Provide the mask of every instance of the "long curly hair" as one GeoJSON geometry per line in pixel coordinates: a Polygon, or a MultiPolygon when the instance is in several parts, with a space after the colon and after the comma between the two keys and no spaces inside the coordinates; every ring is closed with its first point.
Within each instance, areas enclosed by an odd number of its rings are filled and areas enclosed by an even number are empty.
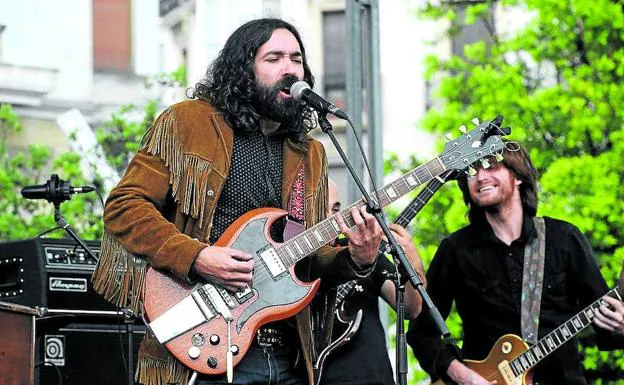
{"type": "MultiPolygon", "coordinates": [[[[299,44],[303,61],[304,79],[312,88],[314,84],[314,78],[308,65],[304,45],[298,32],[294,26],[280,19],[272,18],[263,18],[248,22],[239,27],[229,38],[213,63],[208,67],[205,77],[197,83],[191,93],[191,98],[201,98],[209,100],[221,113],[237,134],[248,134],[260,130],[261,115],[253,105],[254,96],[257,88],[254,70],[254,60],[259,47],[268,41],[276,29],[286,29],[294,35],[299,44]]],[[[300,120],[293,122],[288,129],[292,138],[298,141],[302,141],[305,133],[316,126],[316,115],[311,108],[305,106],[300,120]]]]}
{"type": "MultiPolygon", "coordinates": [[[[503,157],[502,164],[521,182],[520,187],[520,193],[523,210],[525,215],[532,217],[536,216],[538,205],[538,173],[533,165],[528,152],[523,146],[515,142],[508,142],[503,151],[503,157]]],[[[458,184],[463,194],[464,201],[468,206],[468,218],[471,223],[485,219],[485,210],[474,203],[470,195],[468,185],[467,177],[465,174],[458,178],[458,184]]],[[[491,158],[489,162],[496,162],[496,160],[491,158]]]]}

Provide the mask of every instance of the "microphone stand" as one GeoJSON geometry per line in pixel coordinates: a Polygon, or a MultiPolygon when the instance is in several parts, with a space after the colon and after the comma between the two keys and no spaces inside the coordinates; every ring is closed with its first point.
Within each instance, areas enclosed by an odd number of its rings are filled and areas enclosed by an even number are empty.
{"type": "MultiPolygon", "coordinates": [[[[126,365],[127,375],[127,383],[130,385],[134,385],[134,364],[133,366],[134,339],[133,341],[135,315],[129,311],[122,311],[124,317],[124,321],[127,341],[127,352],[128,356],[126,365]]],[[[54,215],[55,222],[57,226],[63,229],[82,247],[92,260],[97,262],[98,258],[84,241],[77,234],[72,228],[62,214],[60,210],[60,205],[65,198],[52,199],[55,210],[54,215]]]]}
{"type": "Polygon", "coordinates": [[[85,251],[92,259],[93,261],[97,262],[98,258],[87,245],[74,231],[66,220],[62,214],[60,210],[61,200],[54,200],[53,202],[55,209],[54,216],[55,222],[57,226],[65,230],[85,251]]]}
{"type": "MultiPolygon", "coordinates": [[[[450,332],[438,310],[424,288],[423,283],[406,256],[404,250],[392,234],[383,217],[379,204],[373,201],[363,185],[333,133],[333,128],[327,117],[327,113],[318,113],[318,119],[321,130],[328,135],[361,193],[369,213],[375,217],[388,241],[390,252],[405,270],[409,280],[419,293],[435,324],[445,338],[450,337],[450,332]]],[[[395,284],[397,316],[396,339],[397,384],[402,385],[407,385],[407,347],[404,326],[404,287],[398,280],[395,284]]]]}

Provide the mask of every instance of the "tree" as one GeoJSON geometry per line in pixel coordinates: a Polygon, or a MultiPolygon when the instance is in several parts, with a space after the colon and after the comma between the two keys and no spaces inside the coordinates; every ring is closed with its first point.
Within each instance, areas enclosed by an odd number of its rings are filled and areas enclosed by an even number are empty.
{"type": "MultiPolygon", "coordinates": [[[[432,56],[427,58],[427,79],[438,82],[434,96],[440,102],[441,108],[429,110],[422,122],[423,126],[432,133],[446,133],[475,116],[491,119],[498,113],[504,114],[506,124],[512,127],[512,139],[525,143],[541,175],[540,205],[538,215],[547,215],[570,221],[579,227],[591,242],[604,277],[609,285],[614,285],[622,267],[624,255],[624,170],[621,165],[624,154],[624,111],[621,107],[624,100],[624,13],[621,2],[605,0],[518,0],[497,2],[453,1],[427,3],[421,13],[422,17],[449,23],[444,38],[453,38],[467,26],[477,22],[483,23],[490,34],[487,39],[465,46],[461,54],[442,59],[432,56]],[[533,16],[523,29],[513,34],[504,34],[496,30],[492,16],[496,9],[498,15],[514,10],[533,16]]],[[[440,192],[414,221],[414,238],[422,245],[421,250],[427,265],[441,238],[467,224],[466,209],[458,189],[453,187],[440,192]]],[[[622,352],[599,352],[591,345],[591,332],[582,339],[582,352],[587,379],[594,383],[624,384],[624,358],[622,352]]],[[[412,168],[419,160],[414,158],[409,165],[391,163],[392,167],[412,168]]],[[[452,320],[451,329],[456,329],[452,320]]]]}
{"type": "MultiPolygon", "coordinates": [[[[95,185],[100,196],[107,196],[102,177],[98,172],[96,165],[90,165],[88,170],[94,180],[87,180],[81,167],[81,160],[85,155],[75,152],[67,152],[53,158],[51,148],[41,144],[29,144],[25,149],[9,150],[6,139],[22,130],[19,118],[13,111],[11,105],[3,104],[0,108],[0,241],[25,239],[35,237],[55,226],[53,205],[43,200],[26,200],[20,195],[20,190],[27,185],[42,184],[52,173],[56,173],[64,180],[70,180],[74,186],[89,184],[95,185]]],[[[132,155],[139,149],[142,136],[155,119],[159,105],[158,100],[150,100],[144,106],[124,105],[96,130],[97,141],[102,148],[107,162],[120,173],[124,171],[132,155]]],[[[102,201],[92,194],[78,194],[61,204],[61,211],[69,223],[83,239],[100,239],[103,233],[102,212],[102,201]]],[[[164,73],[146,79],[146,87],[162,86],[161,91],[180,89],[186,82],[186,68],[182,66],[171,73],[164,73]]],[[[67,237],[66,233],[61,230],[49,234],[55,237],[67,237]]],[[[77,140],[71,134],[68,141],[77,140]]]]}

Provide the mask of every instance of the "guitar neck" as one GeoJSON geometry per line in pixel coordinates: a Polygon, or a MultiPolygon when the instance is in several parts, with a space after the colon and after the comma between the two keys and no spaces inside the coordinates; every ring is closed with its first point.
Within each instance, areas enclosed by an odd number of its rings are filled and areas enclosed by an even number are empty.
{"type": "Polygon", "coordinates": [[[354,288],[356,284],[356,280],[352,280],[338,286],[336,296],[336,304],[341,304],[344,300],[350,293],[354,288]]]}
{"type": "MultiPolygon", "coordinates": [[[[509,364],[515,376],[519,376],[536,365],[543,359],[558,348],[583,330],[592,323],[595,312],[603,303],[602,299],[598,299],[566,322],[551,332],[541,339],[533,346],[514,359],[509,364]]],[[[624,294],[621,286],[617,286],[606,294],[621,301],[624,294]]]]}
{"type": "MultiPolygon", "coordinates": [[[[337,214],[342,216],[347,226],[354,228],[355,224],[350,212],[350,208],[363,206],[365,202],[361,200],[350,205],[338,213],[331,216],[285,242],[274,248],[284,266],[289,267],[333,240],[341,233],[336,219],[337,214]]],[[[373,193],[370,198],[381,207],[384,207],[431,180],[446,170],[439,158],[434,159],[412,170],[373,193]]]]}
{"type": "Polygon", "coordinates": [[[393,222],[405,228],[418,213],[428,202],[431,198],[440,188],[446,181],[446,180],[454,171],[446,171],[446,172],[433,178],[396,218],[393,222]]]}
{"type": "MultiPolygon", "coordinates": [[[[403,227],[407,226],[440,188],[445,183],[447,178],[455,171],[452,170],[448,170],[440,175],[435,177],[430,181],[427,184],[419,193],[394,220],[394,223],[403,227]]],[[[382,241],[379,248],[378,254],[385,254],[387,245],[387,242],[382,241]]]]}

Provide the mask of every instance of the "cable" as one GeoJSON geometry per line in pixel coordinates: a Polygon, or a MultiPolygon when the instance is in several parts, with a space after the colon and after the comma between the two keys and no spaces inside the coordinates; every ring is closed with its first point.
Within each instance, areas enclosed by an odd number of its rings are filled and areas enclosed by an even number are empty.
{"type": "Polygon", "coordinates": [[[49,366],[53,367],[56,371],[58,379],[58,383],[59,385],[63,385],[63,380],[62,373],[60,369],[57,365],[52,362],[41,361],[36,363],[34,367],[36,368],[42,365],[42,364],[45,366],[49,366]]]}
{"type": "MultiPolygon", "coordinates": [[[[124,369],[125,378],[129,377],[128,376],[128,367],[125,354],[125,348],[123,344],[122,332],[121,324],[120,320],[122,316],[121,316],[120,312],[123,313],[122,309],[119,307],[117,307],[118,315],[115,317],[117,321],[118,330],[119,342],[122,358],[124,369]]],[[[127,336],[127,338],[133,338],[133,336],[127,336]]],[[[132,359],[132,357],[129,358],[132,359]]]]}
{"type": "Polygon", "coordinates": [[[56,226],[56,227],[46,230],[36,236],[36,238],[40,238],[49,233],[56,230],[61,229],[63,228],[59,226],[56,226]]]}
{"type": "Polygon", "coordinates": [[[103,209],[104,209],[104,201],[102,196],[98,188],[95,188],[95,191],[99,198],[103,209]]]}
{"type": "MultiPolygon", "coordinates": [[[[380,201],[377,188],[376,181],[373,175],[372,175],[370,166],[366,155],[363,148],[361,141],[356,132],[353,124],[350,118],[347,116],[347,122],[348,122],[352,132],[358,145],[362,158],[364,162],[367,173],[370,179],[377,206],[379,206],[381,216],[385,222],[387,221],[384,210],[381,210],[380,201]]],[[[370,202],[365,202],[368,203],[370,206],[370,202]]]]}

